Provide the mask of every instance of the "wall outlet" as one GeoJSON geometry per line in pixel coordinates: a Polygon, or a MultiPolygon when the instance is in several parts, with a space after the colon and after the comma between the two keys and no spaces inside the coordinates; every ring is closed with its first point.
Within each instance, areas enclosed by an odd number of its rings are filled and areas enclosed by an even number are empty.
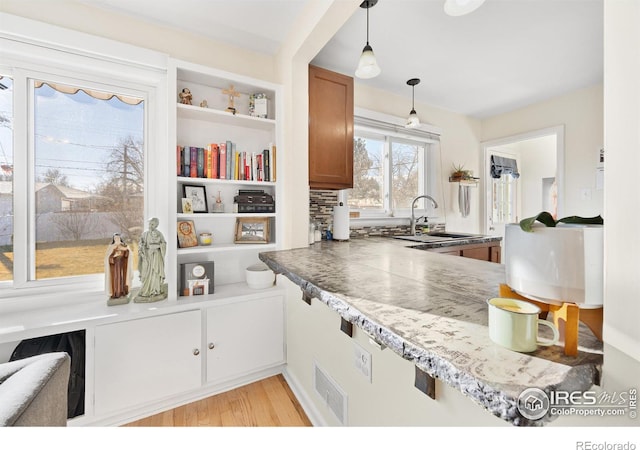
{"type": "Polygon", "coordinates": [[[372,369],[371,354],[358,344],[354,342],[354,365],[357,371],[361,373],[368,381],[370,384],[372,381],[372,369]]]}

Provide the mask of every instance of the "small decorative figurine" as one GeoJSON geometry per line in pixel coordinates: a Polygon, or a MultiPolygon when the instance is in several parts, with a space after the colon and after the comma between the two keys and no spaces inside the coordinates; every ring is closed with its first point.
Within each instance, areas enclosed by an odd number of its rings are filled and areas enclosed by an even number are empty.
{"type": "Polygon", "coordinates": [[[213,206],[213,212],[216,213],[223,213],[224,211],[224,205],[222,202],[221,195],[221,191],[218,191],[218,196],[216,197],[216,201],[213,206]]]}
{"type": "Polygon", "coordinates": [[[108,247],[105,256],[104,267],[105,265],[105,288],[109,296],[107,303],[108,306],[126,304],[131,300],[129,296],[132,278],[132,252],[125,242],[123,242],[119,233],[114,233],[112,242],[108,247]]]}
{"type": "Polygon", "coordinates": [[[206,99],[204,99],[200,104],[199,106],[203,108],[208,108],[208,104],[206,99]]]}
{"type": "Polygon", "coordinates": [[[166,242],[161,232],[157,228],[160,221],[156,218],[149,219],[149,229],[142,234],[139,241],[139,257],[138,266],[142,285],[133,301],[137,303],[145,303],[163,300],[167,298],[168,290],[167,282],[165,284],[165,264],[164,260],[166,252],[166,242]]]}
{"type": "Polygon", "coordinates": [[[189,89],[187,88],[183,88],[181,92],[179,93],[180,103],[187,105],[191,105],[192,103],[192,95],[189,89]]]}
{"type": "Polygon", "coordinates": [[[230,85],[229,89],[226,89],[222,90],[222,94],[228,95],[229,99],[229,103],[227,109],[226,107],[226,111],[233,113],[235,116],[236,112],[236,109],[234,103],[235,97],[240,97],[240,93],[236,91],[235,90],[233,85],[230,85]]]}

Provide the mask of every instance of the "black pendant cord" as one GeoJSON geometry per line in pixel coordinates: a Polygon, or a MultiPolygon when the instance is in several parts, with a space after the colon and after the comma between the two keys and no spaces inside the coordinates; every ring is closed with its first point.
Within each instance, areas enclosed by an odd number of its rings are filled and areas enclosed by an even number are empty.
{"type": "Polygon", "coordinates": [[[412,111],[415,111],[414,100],[415,89],[415,85],[413,86],[412,87],[412,111]]]}
{"type": "Polygon", "coordinates": [[[369,40],[368,42],[369,34],[369,11],[370,7],[368,5],[366,9],[367,19],[367,33],[366,31],[367,36],[366,41],[366,45],[369,46],[369,40]]]}

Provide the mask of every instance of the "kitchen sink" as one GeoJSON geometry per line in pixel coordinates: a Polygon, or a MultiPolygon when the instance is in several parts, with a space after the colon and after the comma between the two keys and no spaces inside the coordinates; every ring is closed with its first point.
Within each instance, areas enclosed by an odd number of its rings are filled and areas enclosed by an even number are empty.
{"type": "Polygon", "coordinates": [[[414,236],[410,235],[397,236],[393,236],[394,239],[406,240],[416,242],[426,243],[443,242],[458,240],[463,240],[465,239],[482,237],[481,235],[471,234],[458,233],[438,232],[433,232],[433,233],[417,235],[414,236]]]}
{"type": "Polygon", "coordinates": [[[394,239],[405,240],[416,242],[430,243],[435,242],[441,242],[450,241],[454,239],[451,237],[437,236],[433,236],[425,234],[423,235],[419,235],[411,236],[413,235],[397,236],[393,236],[394,239]]]}
{"type": "Polygon", "coordinates": [[[481,237],[480,235],[470,234],[459,233],[437,232],[432,232],[434,233],[429,233],[428,236],[443,237],[452,238],[456,239],[457,238],[468,238],[481,237]]]}

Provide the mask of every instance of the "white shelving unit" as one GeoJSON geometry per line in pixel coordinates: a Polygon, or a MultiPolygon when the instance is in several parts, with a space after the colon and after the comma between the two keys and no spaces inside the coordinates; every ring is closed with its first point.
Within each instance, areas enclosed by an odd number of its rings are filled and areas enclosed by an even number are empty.
{"type": "Polygon", "coordinates": [[[244,271],[246,267],[259,261],[258,252],[276,250],[282,242],[282,227],[280,221],[281,177],[277,169],[282,158],[281,137],[281,89],[278,85],[181,61],[175,61],[175,76],[173,97],[169,99],[175,106],[175,132],[170,126],[170,134],[175,134],[173,153],[177,146],[206,148],[208,144],[230,141],[235,143],[237,151],[260,152],[271,144],[276,146],[276,182],[199,178],[178,176],[174,164],[172,175],[175,185],[175,219],[170,230],[174,237],[168,240],[175,250],[175,293],[180,289],[179,264],[204,261],[215,261],[214,287],[243,284],[245,277],[244,271]],[[274,197],[276,206],[274,213],[234,213],[234,197],[240,189],[262,190],[274,197]],[[265,244],[234,243],[236,222],[239,217],[256,217],[268,219],[270,228],[269,242],[265,244]],[[178,220],[192,220],[198,235],[203,232],[213,233],[213,241],[211,245],[183,248],[178,248],[176,224],[178,220]],[[181,213],[184,185],[201,186],[205,187],[208,212],[188,214],[181,213]],[[266,93],[268,100],[268,118],[249,116],[249,94],[266,93]],[[234,99],[236,115],[226,111],[229,96],[221,92],[231,86],[241,94],[234,99]],[[192,95],[192,106],[179,103],[178,93],[187,87],[192,95]],[[219,194],[224,205],[224,212],[212,213],[212,206],[219,194]],[[208,107],[199,106],[204,99],[208,107]]]}

